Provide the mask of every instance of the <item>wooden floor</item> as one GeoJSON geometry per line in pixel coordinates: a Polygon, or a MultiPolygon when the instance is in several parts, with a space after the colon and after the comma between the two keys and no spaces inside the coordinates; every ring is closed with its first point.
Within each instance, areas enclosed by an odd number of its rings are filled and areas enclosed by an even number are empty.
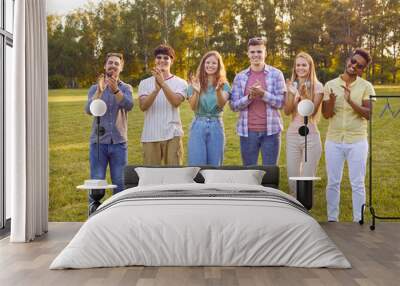
{"type": "Polygon", "coordinates": [[[77,270],[48,270],[50,263],[79,229],[82,223],[50,223],[48,234],[32,243],[24,244],[10,244],[8,237],[0,241],[0,286],[35,285],[70,286],[93,285],[133,285],[142,286],[165,285],[169,286],[190,285],[225,285],[229,286],[240,285],[252,286],[271,285],[380,285],[385,286],[400,285],[400,223],[378,223],[375,231],[370,231],[368,225],[361,226],[351,223],[326,223],[322,225],[329,235],[343,252],[352,264],[353,268],[348,270],[330,269],[311,269],[280,267],[132,267],[77,270]]]}

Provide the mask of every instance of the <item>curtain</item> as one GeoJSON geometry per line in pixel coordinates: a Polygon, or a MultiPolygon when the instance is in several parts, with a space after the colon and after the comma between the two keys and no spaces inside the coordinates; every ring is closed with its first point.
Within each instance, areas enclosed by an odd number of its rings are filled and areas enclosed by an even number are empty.
{"type": "Polygon", "coordinates": [[[6,98],[6,187],[11,189],[11,242],[28,242],[48,231],[48,98],[47,41],[46,6],[46,0],[16,0],[15,4],[14,31],[14,46],[13,50],[14,62],[12,89],[13,93],[6,98]]]}

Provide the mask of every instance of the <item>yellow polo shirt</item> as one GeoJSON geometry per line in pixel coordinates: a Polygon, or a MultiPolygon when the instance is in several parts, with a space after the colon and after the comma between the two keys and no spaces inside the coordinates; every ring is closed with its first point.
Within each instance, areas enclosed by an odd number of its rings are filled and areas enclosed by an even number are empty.
{"type": "MultiPolygon", "coordinates": [[[[362,140],[367,139],[367,120],[353,110],[353,109],[347,102],[344,97],[344,87],[346,83],[339,77],[327,82],[324,88],[324,101],[329,100],[330,89],[332,89],[334,94],[337,96],[334,108],[335,115],[329,119],[329,124],[326,139],[337,143],[354,143],[362,140]]],[[[356,104],[361,105],[363,100],[368,100],[370,95],[375,95],[375,91],[371,83],[358,76],[355,81],[350,86],[350,97],[356,104]]]]}

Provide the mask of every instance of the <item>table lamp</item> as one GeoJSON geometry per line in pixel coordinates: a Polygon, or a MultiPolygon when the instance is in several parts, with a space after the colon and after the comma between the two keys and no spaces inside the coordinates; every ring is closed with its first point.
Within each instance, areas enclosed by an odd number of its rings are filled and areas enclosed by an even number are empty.
{"type": "Polygon", "coordinates": [[[298,131],[300,135],[305,137],[305,162],[307,162],[307,136],[309,132],[309,130],[307,126],[308,122],[308,117],[312,115],[314,111],[314,105],[312,101],[308,99],[304,99],[299,102],[299,103],[297,108],[300,115],[304,117],[304,125],[300,127],[298,131]]]}

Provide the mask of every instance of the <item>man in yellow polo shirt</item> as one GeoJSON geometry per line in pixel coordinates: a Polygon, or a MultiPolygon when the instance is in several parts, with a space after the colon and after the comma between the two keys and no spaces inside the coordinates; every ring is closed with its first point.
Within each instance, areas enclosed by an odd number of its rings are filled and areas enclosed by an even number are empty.
{"type": "Polygon", "coordinates": [[[340,185],[342,178],[344,163],[347,160],[352,191],[353,213],[353,221],[358,222],[361,218],[361,210],[362,206],[365,202],[365,182],[366,166],[368,153],[367,122],[369,120],[371,107],[369,100],[369,95],[375,95],[374,89],[371,83],[358,76],[368,65],[371,61],[371,57],[367,51],[363,49],[356,49],[351,56],[347,59],[344,73],[337,78],[327,82],[324,88],[324,95],[322,111],[324,117],[329,120],[328,130],[325,145],[325,154],[328,183],[326,190],[327,208],[328,221],[338,221],[339,215],[340,189],[340,185]]]}

